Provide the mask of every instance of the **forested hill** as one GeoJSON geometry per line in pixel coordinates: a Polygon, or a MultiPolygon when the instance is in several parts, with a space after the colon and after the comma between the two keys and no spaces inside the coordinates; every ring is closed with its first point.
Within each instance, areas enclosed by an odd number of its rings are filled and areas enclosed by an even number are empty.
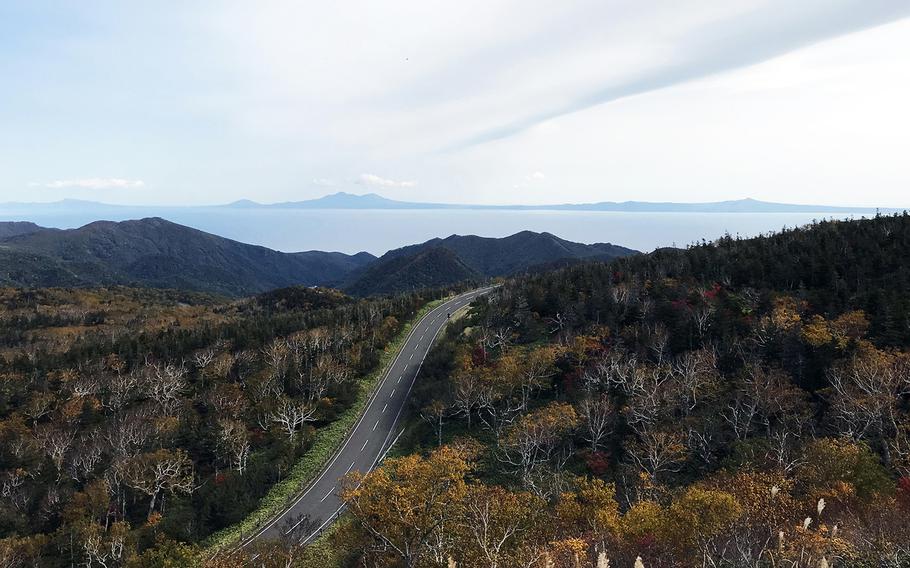
{"type": "MultiPolygon", "coordinates": [[[[620,259],[609,266],[616,279],[634,277],[643,281],[671,278],[697,282],[707,287],[715,285],[722,288],[754,290],[772,290],[794,294],[807,301],[814,313],[835,313],[851,307],[863,309],[871,319],[874,333],[888,344],[910,344],[910,215],[904,214],[853,221],[826,221],[758,238],[738,239],[726,236],[713,243],[706,243],[685,249],[662,249],[650,254],[620,259]]],[[[570,277],[582,286],[584,272],[608,270],[600,267],[576,267],[570,277]]]]}
{"type": "Polygon", "coordinates": [[[446,285],[469,279],[514,275],[531,269],[582,260],[607,260],[639,253],[634,250],[608,243],[583,244],[565,240],[545,232],[522,231],[504,238],[491,238],[472,235],[453,235],[446,238],[436,238],[423,243],[404,247],[387,252],[366,270],[354,274],[347,289],[358,294],[392,293],[419,288],[430,282],[434,285],[446,285]]]}
{"type": "Polygon", "coordinates": [[[49,230],[30,222],[0,222],[0,240],[21,235],[38,232],[38,231],[49,230]]]}
{"type": "Polygon", "coordinates": [[[293,285],[337,285],[353,270],[373,261],[375,257],[366,253],[352,255],[315,251],[296,253],[283,253],[263,247],[245,244],[156,218],[119,222],[100,221],[72,230],[41,229],[34,226],[0,223],[10,235],[0,241],[0,285],[33,287],[62,286],[133,285],[212,292],[232,296],[241,296],[293,285]]]}
{"type": "Polygon", "coordinates": [[[354,282],[346,287],[347,292],[361,296],[366,296],[377,293],[394,294],[424,288],[444,287],[461,282],[486,279],[484,275],[470,267],[452,251],[441,247],[434,247],[409,255],[387,259],[373,263],[357,273],[358,277],[354,282]]]}
{"type": "Polygon", "coordinates": [[[0,285],[19,287],[81,287],[125,285],[206,292],[238,297],[294,285],[344,288],[357,295],[388,294],[513,274],[537,266],[583,259],[609,259],[637,252],[611,244],[588,245],[567,241],[546,233],[522,232],[502,239],[473,236],[453,236],[391,251],[379,259],[366,252],[351,255],[335,252],[314,251],[286,253],[235,241],[157,218],[119,222],[99,221],[71,230],[47,229],[31,223],[0,222],[0,285]]]}
{"type": "Polygon", "coordinates": [[[352,566],[434,565],[434,558],[451,558],[460,566],[530,566],[729,567],[909,566],[910,558],[910,215],[824,223],[753,239],[726,238],[680,250],[670,250],[513,278],[455,323],[424,363],[421,379],[412,394],[412,429],[399,443],[403,458],[386,460],[379,471],[352,482],[342,494],[355,521],[331,543],[352,566]],[[418,502],[426,517],[408,516],[418,502]],[[425,537],[409,549],[411,534],[425,537]]]}

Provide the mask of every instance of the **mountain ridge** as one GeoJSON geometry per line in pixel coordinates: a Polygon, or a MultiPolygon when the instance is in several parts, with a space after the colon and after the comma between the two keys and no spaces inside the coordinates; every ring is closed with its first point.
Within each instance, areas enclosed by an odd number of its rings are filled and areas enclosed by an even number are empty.
{"type": "Polygon", "coordinates": [[[436,287],[512,274],[538,266],[580,259],[605,260],[638,252],[607,243],[589,245],[567,241],[549,233],[523,231],[503,238],[453,235],[390,251],[378,258],[364,251],[353,255],[315,250],[287,253],[237,241],[154,217],[127,221],[98,220],[74,229],[47,229],[32,223],[0,222],[0,286],[29,287],[131,285],[159,288],[174,288],[232,296],[243,296],[290,286],[337,287],[357,295],[385,294],[427,287],[436,287]]]}
{"type": "Polygon", "coordinates": [[[440,286],[462,281],[513,275],[547,265],[586,260],[610,260],[614,258],[639,254],[635,250],[608,243],[583,244],[565,240],[546,232],[539,233],[525,230],[503,238],[482,237],[474,235],[453,235],[443,238],[438,238],[388,251],[373,263],[353,273],[345,288],[360,294],[386,294],[429,285],[440,286]],[[428,251],[441,251],[451,253],[446,256],[439,252],[427,257],[428,251]],[[433,277],[428,278],[420,275],[434,269],[433,277]],[[443,256],[450,259],[447,264],[442,262],[443,256]]]}
{"type": "Polygon", "coordinates": [[[8,285],[49,286],[59,285],[74,286],[136,284],[162,288],[176,288],[217,293],[232,296],[245,295],[293,285],[338,285],[350,271],[376,259],[367,253],[355,255],[318,251],[283,253],[259,246],[242,243],[157,218],[148,218],[121,222],[97,221],[75,229],[61,230],[44,229],[3,239],[0,244],[0,265],[7,268],[0,273],[0,283],[8,285]]]}

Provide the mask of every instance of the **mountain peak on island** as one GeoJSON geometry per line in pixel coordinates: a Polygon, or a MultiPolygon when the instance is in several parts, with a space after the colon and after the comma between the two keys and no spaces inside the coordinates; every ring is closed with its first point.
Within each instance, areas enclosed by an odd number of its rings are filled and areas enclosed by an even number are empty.
{"type": "Polygon", "coordinates": [[[236,208],[262,208],[285,209],[386,209],[411,208],[412,204],[389,199],[375,193],[357,194],[341,191],[321,197],[307,200],[275,203],[269,204],[262,204],[251,200],[245,199],[230,203],[227,207],[236,208]]]}

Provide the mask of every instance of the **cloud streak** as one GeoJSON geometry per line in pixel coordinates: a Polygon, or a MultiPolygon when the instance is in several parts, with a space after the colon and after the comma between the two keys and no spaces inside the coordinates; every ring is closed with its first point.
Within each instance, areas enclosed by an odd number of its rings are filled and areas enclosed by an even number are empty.
{"type": "Polygon", "coordinates": [[[57,180],[42,184],[38,183],[32,183],[31,186],[41,186],[52,189],[78,188],[81,189],[133,189],[145,187],[145,182],[141,180],[133,180],[118,178],[86,178],[84,179],[62,180],[57,180]]]}
{"type": "Polygon", "coordinates": [[[360,179],[361,183],[377,187],[392,188],[412,188],[417,186],[417,181],[402,181],[384,178],[374,174],[361,174],[360,179]]]}

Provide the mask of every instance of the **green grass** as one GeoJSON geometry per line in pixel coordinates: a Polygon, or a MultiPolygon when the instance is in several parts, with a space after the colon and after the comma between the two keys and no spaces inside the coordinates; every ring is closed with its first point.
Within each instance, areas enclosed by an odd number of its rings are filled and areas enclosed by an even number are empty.
{"type": "Polygon", "coordinates": [[[240,541],[262,527],[269,521],[284,510],[286,504],[301,493],[315,478],[339,448],[364,411],[375,389],[400,350],[414,325],[429,312],[446,300],[435,300],[427,304],[406,324],[395,338],[385,347],[377,370],[360,381],[358,394],[353,404],[340,415],[337,420],[317,431],[312,446],[296,464],[287,477],[272,487],[254,511],[239,523],[211,535],[203,544],[208,554],[213,554],[240,541]]]}

